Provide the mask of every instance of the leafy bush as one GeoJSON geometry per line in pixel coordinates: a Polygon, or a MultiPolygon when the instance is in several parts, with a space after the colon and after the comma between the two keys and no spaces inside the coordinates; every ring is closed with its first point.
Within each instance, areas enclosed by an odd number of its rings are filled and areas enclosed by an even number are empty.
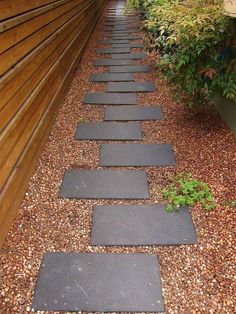
{"type": "Polygon", "coordinates": [[[167,76],[169,80],[175,84],[179,90],[184,92],[184,95],[188,97],[188,105],[193,106],[206,103],[212,100],[213,96],[217,93],[222,94],[229,99],[235,100],[236,94],[236,60],[232,55],[230,47],[232,46],[233,36],[230,32],[230,24],[231,18],[225,16],[222,7],[221,1],[217,0],[176,1],[158,0],[148,0],[144,1],[130,0],[130,3],[140,9],[143,13],[144,19],[144,26],[150,33],[153,39],[153,47],[158,50],[161,55],[161,59],[159,67],[167,76]]]}
{"type": "Polygon", "coordinates": [[[180,174],[175,177],[171,177],[170,183],[167,189],[163,191],[163,196],[168,200],[168,204],[165,210],[171,212],[175,210],[178,210],[181,205],[189,206],[193,206],[197,203],[199,203],[206,209],[210,211],[214,209],[216,205],[211,191],[207,183],[199,181],[193,178],[191,174],[180,174]]]}

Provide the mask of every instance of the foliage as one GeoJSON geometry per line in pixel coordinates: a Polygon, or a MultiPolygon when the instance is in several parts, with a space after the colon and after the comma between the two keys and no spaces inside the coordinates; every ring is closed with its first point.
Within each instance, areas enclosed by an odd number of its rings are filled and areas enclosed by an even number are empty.
{"type": "Polygon", "coordinates": [[[193,206],[197,203],[200,203],[203,207],[209,211],[214,209],[216,205],[211,191],[207,183],[199,181],[193,178],[191,174],[180,174],[170,179],[170,183],[167,189],[163,191],[163,196],[168,200],[168,204],[165,210],[171,212],[179,209],[179,207],[183,205],[188,206],[193,206]]]}
{"type": "Polygon", "coordinates": [[[230,47],[232,46],[233,36],[230,32],[230,18],[225,16],[223,10],[221,0],[197,0],[193,1],[161,0],[129,0],[130,4],[140,9],[144,18],[144,26],[150,33],[152,37],[153,47],[158,50],[161,56],[161,60],[159,66],[160,70],[166,74],[168,79],[176,85],[179,90],[184,92],[184,95],[188,97],[190,107],[195,105],[204,104],[212,100],[213,96],[217,93],[222,94],[229,99],[236,100],[236,60],[232,55],[230,47]]]}

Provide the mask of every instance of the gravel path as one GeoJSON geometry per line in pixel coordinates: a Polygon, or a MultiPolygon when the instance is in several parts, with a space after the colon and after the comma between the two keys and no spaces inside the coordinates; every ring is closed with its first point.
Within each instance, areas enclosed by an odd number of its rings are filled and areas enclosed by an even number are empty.
{"type": "MultiPolygon", "coordinates": [[[[136,64],[149,64],[152,68],[151,73],[134,74],[138,81],[155,81],[157,92],[139,95],[139,104],[146,106],[161,105],[165,115],[164,121],[155,121],[141,122],[145,143],[172,143],[177,161],[177,167],[147,168],[151,196],[149,201],[134,201],[130,202],[112,201],[112,204],[151,204],[163,202],[160,191],[168,182],[168,177],[176,172],[190,172],[198,179],[208,182],[214,193],[218,206],[213,212],[208,213],[198,206],[191,209],[198,236],[198,244],[190,246],[166,247],[93,247],[89,246],[90,236],[92,209],[95,204],[110,204],[110,201],[76,200],[59,199],[58,195],[64,171],[69,168],[99,169],[99,142],[79,141],[73,140],[77,121],[103,121],[104,107],[81,105],[86,92],[105,91],[105,84],[88,82],[91,72],[105,72],[106,68],[95,68],[91,65],[96,58],[106,58],[106,55],[96,55],[95,49],[102,46],[97,43],[102,33],[104,14],[101,18],[87,48],[53,127],[47,143],[42,153],[35,173],[30,182],[27,192],[3,247],[1,251],[0,268],[0,313],[31,313],[30,306],[40,263],[43,253],[47,251],[82,252],[145,252],[158,254],[160,262],[166,314],[222,313],[231,314],[236,313],[235,297],[236,293],[235,252],[235,210],[225,205],[226,201],[235,199],[236,173],[236,139],[215,112],[209,109],[194,114],[181,103],[172,101],[173,92],[164,79],[157,74],[156,65],[157,56],[153,53],[145,60],[135,61],[136,64]]],[[[138,48],[133,52],[141,52],[138,48]]]]}

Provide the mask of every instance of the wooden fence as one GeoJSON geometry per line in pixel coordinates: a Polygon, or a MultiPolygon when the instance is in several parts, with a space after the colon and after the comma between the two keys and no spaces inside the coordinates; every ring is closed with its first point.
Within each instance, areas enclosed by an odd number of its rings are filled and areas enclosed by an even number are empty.
{"type": "Polygon", "coordinates": [[[1,246],[12,222],[26,190],[30,178],[36,165],[39,154],[47,138],[53,119],[66,91],[92,31],[102,11],[105,0],[0,0],[0,7],[0,246],[1,246]]]}

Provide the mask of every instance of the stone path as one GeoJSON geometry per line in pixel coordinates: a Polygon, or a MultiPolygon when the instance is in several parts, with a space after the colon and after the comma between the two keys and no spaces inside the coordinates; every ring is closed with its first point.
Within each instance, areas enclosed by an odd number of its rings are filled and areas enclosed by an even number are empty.
{"type": "MultiPolygon", "coordinates": [[[[100,166],[107,168],[98,170],[92,169],[66,169],[62,183],[60,194],[60,198],[127,200],[149,199],[148,179],[145,170],[109,169],[109,167],[118,167],[175,166],[176,162],[171,143],[126,143],[128,141],[142,141],[142,131],[139,123],[134,121],[151,120],[160,120],[164,117],[160,107],[155,106],[149,107],[139,106],[136,92],[152,92],[156,90],[154,82],[136,82],[132,73],[150,72],[149,66],[135,65],[135,60],[147,57],[145,53],[132,53],[133,48],[142,49],[143,43],[136,44],[131,41],[140,38],[136,23],[138,18],[133,15],[123,16],[124,1],[119,0],[111,2],[104,25],[104,35],[98,43],[109,47],[96,49],[97,54],[108,54],[111,58],[94,60],[94,66],[110,66],[105,73],[95,73],[90,76],[90,82],[107,82],[106,92],[92,93],[88,91],[84,99],[84,105],[109,105],[104,109],[104,122],[79,122],[75,134],[75,140],[126,141],[122,143],[101,143],[100,148],[100,166]]],[[[44,256],[40,269],[32,306],[35,310],[58,311],[132,312],[164,312],[164,302],[162,294],[158,256],[151,254],[117,254],[48,252],[44,256]]],[[[120,246],[165,245],[173,245],[192,244],[197,242],[196,234],[188,208],[182,207],[179,212],[167,213],[163,204],[144,205],[119,205],[94,206],[91,235],[91,245],[120,246]]]]}

